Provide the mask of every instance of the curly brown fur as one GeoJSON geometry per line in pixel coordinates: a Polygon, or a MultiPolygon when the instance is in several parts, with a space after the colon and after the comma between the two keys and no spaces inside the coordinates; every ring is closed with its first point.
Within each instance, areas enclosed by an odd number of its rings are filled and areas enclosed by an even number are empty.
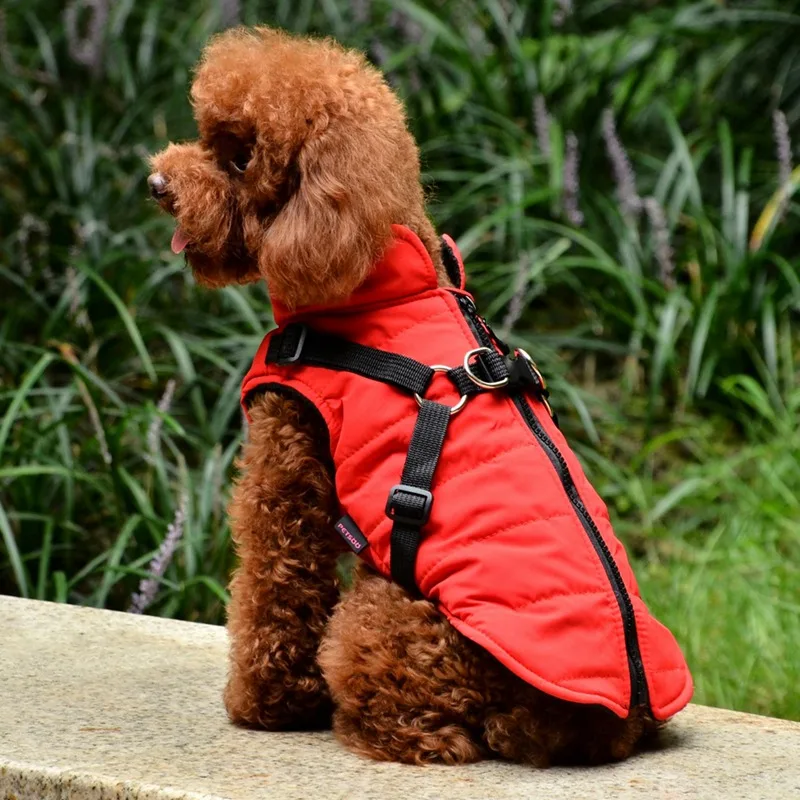
{"type": "Polygon", "coordinates": [[[330,469],[320,454],[320,436],[316,421],[304,418],[303,409],[293,400],[269,393],[256,399],[252,404],[249,437],[238,465],[241,472],[229,509],[233,537],[241,563],[232,581],[228,626],[232,644],[230,676],[224,699],[232,721],[274,729],[330,724],[330,699],[316,659],[317,649],[338,593],[335,566],[342,545],[330,534],[334,495],[330,469]]]}
{"type": "Polygon", "coordinates": [[[152,169],[166,180],[166,192],[159,202],[173,215],[190,242],[185,253],[199,281],[212,286],[263,279],[288,308],[344,299],[361,283],[391,238],[390,224],[405,224],[420,236],[441,269],[437,236],[426,214],[420,181],[418,149],[406,126],[403,107],[380,74],[358,53],[346,50],[334,42],[299,38],[265,28],[227,30],[209,43],[197,70],[191,93],[200,135],[199,143],[171,145],[151,159],[152,169]]]}
{"type": "MultiPolygon", "coordinates": [[[[625,721],[600,708],[573,705],[544,695],[515,677],[479,647],[462,637],[428,601],[414,600],[398,586],[361,570],[353,590],[337,605],[336,561],[342,547],[330,529],[336,502],[325,433],[293,398],[266,394],[252,402],[249,434],[230,510],[232,530],[241,563],[232,581],[229,614],[232,664],[224,701],[233,722],[272,729],[328,725],[334,699],[336,735],[351,749],[373,758],[418,763],[464,763],[491,755],[541,765],[571,761],[597,762],[625,758],[655,725],[638,709],[625,721]]],[[[191,94],[201,139],[172,146],[152,158],[151,188],[163,208],[174,216],[188,243],[186,256],[199,282],[214,287],[264,278],[286,307],[334,303],[347,297],[363,280],[391,238],[391,224],[403,224],[418,233],[445,283],[437,236],[425,213],[416,145],[406,127],[403,108],[380,75],[362,56],[337,45],[258,28],[229,31],[211,41],[197,70],[191,94]]]]}
{"type": "Polygon", "coordinates": [[[655,728],[640,709],[623,721],[604,709],[567,703],[543,694],[517,678],[482,649],[457,633],[430,601],[413,599],[401,588],[363,570],[359,581],[336,608],[318,657],[336,706],[334,729],[341,740],[355,752],[377,759],[420,764],[429,762],[466,763],[491,755],[540,766],[558,763],[597,763],[629,757],[641,737],[655,728]]]}

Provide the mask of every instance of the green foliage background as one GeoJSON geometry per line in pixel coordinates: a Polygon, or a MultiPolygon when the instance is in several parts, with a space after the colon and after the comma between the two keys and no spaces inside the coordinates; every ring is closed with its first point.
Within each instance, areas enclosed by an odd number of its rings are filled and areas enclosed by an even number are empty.
{"type": "Polygon", "coordinates": [[[564,425],[605,499],[635,561],[644,597],[679,638],[696,675],[697,701],[800,719],[800,567],[800,457],[797,311],[800,298],[797,180],[781,182],[771,117],[780,108],[795,142],[800,140],[800,3],[790,0],[723,2],[435,0],[300,0],[176,3],[152,0],[60,4],[49,0],[7,1],[0,15],[0,592],[125,610],[185,494],[188,511],[185,532],[151,612],[221,623],[232,561],[224,512],[233,459],[243,436],[236,388],[272,316],[262,288],[202,291],[168,250],[171,226],[147,200],[145,156],[169,141],[194,135],[187,93],[192,66],[206,37],[235,19],[330,35],[370,53],[404,98],[422,150],[432,214],[460,242],[480,305],[513,342],[532,352],[551,382],[564,425]],[[647,208],[636,213],[622,213],[603,131],[604,110],[611,108],[647,208]],[[568,221],[574,187],[563,169],[572,133],[580,155],[580,228],[568,221]],[[550,110],[547,131],[538,135],[533,110],[538,95],[550,110]],[[170,380],[177,387],[169,411],[157,405],[170,380]]]}

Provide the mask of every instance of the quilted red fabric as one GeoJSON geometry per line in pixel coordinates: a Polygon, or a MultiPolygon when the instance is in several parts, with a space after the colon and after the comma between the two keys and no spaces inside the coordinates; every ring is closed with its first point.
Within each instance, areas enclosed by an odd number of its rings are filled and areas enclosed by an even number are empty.
{"type": "MultiPolygon", "coordinates": [[[[518,676],[544,692],[571,702],[598,704],[627,717],[633,697],[648,703],[656,719],[668,718],[689,703],[693,688],[687,664],[672,634],[651,615],[642,599],[625,552],[612,530],[607,510],[543,404],[532,395],[525,402],[564,458],[582,504],[606,545],[632,605],[632,619],[626,616],[617,590],[553,463],[508,394],[494,390],[471,397],[463,411],[452,418],[432,487],[435,502],[418,551],[416,584],[462,634],[483,647],[518,676]]],[[[399,482],[418,410],[415,400],[399,389],[352,373],[296,364],[280,366],[264,362],[271,333],[266,336],[242,385],[243,404],[254,391],[290,388],[316,406],[328,427],[340,508],[355,521],[370,543],[360,556],[389,578],[391,522],[384,511],[389,489],[399,482]]],[[[461,365],[465,352],[479,346],[456,298],[461,289],[440,289],[432,261],[415,233],[395,225],[395,240],[367,280],[344,306],[305,309],[290,315],[273,299],[279,330],[288,322],[305,322],[315,329],[416,359],[426,364],[461,365]]],[[[454,405],[459,396],[445,375],[436,374],[427,397],[454,405]]]]}

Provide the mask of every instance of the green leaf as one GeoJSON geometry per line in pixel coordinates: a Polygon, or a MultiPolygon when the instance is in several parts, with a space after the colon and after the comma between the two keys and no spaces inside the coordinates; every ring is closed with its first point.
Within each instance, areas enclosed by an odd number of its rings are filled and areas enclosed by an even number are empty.
{"type": "Polygon", "coordinates": [[[28,577],[24,567],[22,557],[19,551],[14,534],[2,503],[0,501],[0,536],[3,540],[16,582],[18,590],[23,597],[29,597],[28,577]]]}
{"type": "Polygon", "coordinates": [[[5,444],[11,428],[16,419],[22,405],[29,392],[44,372],[47,367],[55,358],[52,354],[44,353],[25,375],[12,400],[0,425],[0,456],[2,456],[5,444]]]}
{"type": "Polygon", "coordinates": [[[76,266],[90,278],[101,290],[114,306],[126,330],[148,376],[154,383],[157,379],[155,369],[138,327],[130,312],[116,293],[108,283],[90,267],[81,261],[76,261],[76,266]]]}
{"type": "Polygon", "coordinates": [[[106,562],[100,586],[94,597],[94,605],[99,608],[105,607],[109,592],[119,578],[117,571],[129,542],[143,518],[136,513],[127,520],[110,551],[106,562]]]}

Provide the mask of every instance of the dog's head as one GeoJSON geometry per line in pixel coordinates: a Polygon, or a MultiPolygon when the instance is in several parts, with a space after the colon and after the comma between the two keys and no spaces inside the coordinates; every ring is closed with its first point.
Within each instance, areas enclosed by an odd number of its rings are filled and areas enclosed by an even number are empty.
{"type": "Polygon", "coordinates": [[[435,237],[425,214],[416,145],[406,126],[403,107],[377,70],[369,66],[361,54],[346,50],[331,41],[295,37],[266,28],[228,30],[209,42],[197,70],[191,93],[200,139],[192,143],[172,144],[153,157],[149,188],[160,205],[177,219],[172,250],[184,253],[198,280],[210,287],[266,279],[272,292],[289,308],[344,299],[359,285],[391,238],[391,223],[406,224],[434,247],[435,237]]]}

